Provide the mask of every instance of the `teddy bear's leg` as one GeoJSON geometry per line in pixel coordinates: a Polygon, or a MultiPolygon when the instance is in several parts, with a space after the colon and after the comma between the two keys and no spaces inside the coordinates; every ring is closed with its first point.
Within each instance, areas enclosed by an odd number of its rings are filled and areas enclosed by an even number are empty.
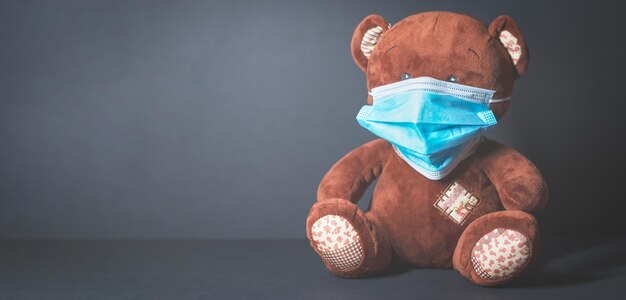
{"type": "Polygon", "coordinates": [[[474,221],[465,229],[458,242],[453,257],[453,265],[456,270],[475,284],[486,286],[493,286],[505,283],[517,277],[527,269],[537,256],[538,246],[538,233],[536,219],[531,215],[523,211],[510,210],[494,212],[484,215],[474,221]]]}
{"type": "Polygon", "coordinates": [[[391,247],[384,234],[379,230],[377,225],[370,221],[356,205],[346,200],[334,198],[322,201],[314,204],[307,219],[307,235],[313,248],[320,256],[326,266],[332,273],[345,277],[361,277],[377,273],[390,265],[392,252],[391,247]]]}

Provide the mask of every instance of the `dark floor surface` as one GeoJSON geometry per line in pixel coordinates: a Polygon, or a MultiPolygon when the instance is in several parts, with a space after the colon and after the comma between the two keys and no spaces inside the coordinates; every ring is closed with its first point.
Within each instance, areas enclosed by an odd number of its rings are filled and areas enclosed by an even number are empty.
{"type": "Polygon", "coordinates": [[[530,273],[505,287],[489,288],[474,286],[453,270],[407,269],[397,268],[384,276],[362,279],[341,279],[328,273],[305,240],[210,241],[0,241],[0,299],[7,299],[426,299],[624,299],[626,291],[626,237],[610,237],[583,238],[577,237],[544,238],[544,249],[540,261],[530,273]]]}

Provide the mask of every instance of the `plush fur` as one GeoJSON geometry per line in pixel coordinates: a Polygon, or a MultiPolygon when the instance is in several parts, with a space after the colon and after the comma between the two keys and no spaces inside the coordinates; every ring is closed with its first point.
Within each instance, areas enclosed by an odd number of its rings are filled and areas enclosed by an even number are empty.
{"type": "MultiPolygon", "coordinates": [[[[492,286],[507,282],[521,275],[536,257],[538,250],[537,222],[532,214],[546,206],[548,192],[546,184],[536,166],[518,152],[494,141],[484,140],[476,152],[457,166],[451,173],[441,180],[429,180],[413,169],[395,153],[388,142],[379,139],[360,146],[339,160],[328,172],[319,185],[317,202],[313,205],[307,220],[307,234],[315,251],[320,252],[311,238],[311,226],[318,219],[329,214],[342,216],[349,221],[359,235],[364,254],[363,262],[359,266],[349,270],[341,270],[324,261],[330,271],[343,277],[356,277],[372,275],[385,270],[393,259],[418,267],[454,268],[471,281],[480,285],[492,286]],[[513,229],[526,236],[531,250],[529,261],[516,274],[496,279],[488,279],[478,276],[471,263],[471,250],[480,238],[495,229],[513,229]],[[459,225],[435,207],[435,203],[453,182],[460,184],[480,201],[459,225]],[[374,179],[378,179],[369,210],[364,213],[355,205],[374,179]]],[[[429,12],[410,16],[390,27],[383,17],[376,15],[367,16],[355,30],[352,42],[352,52],[355,63],[366,73],[368,89],[398,81],[404,72],[412,77],[429,76],[443,81],[453,74],[461,84],[496,90],[495,98],[511,96],[514,80],[526,72],[529,58],[527,47],[522,34],[512,19],[506,16],[498,17],[488,26],[468,16],[446,12],[429,12]],[[368,58],[361,49],[362,38],[370,28],[379,27],[383,30],[368,58]],[[514,61],[500,39],[501,31],[506,31],[516,38],[522,55],[514,61]]],[[[497,119],[502,118],[510,102],[492,103],[491,108],[497,119]]],[[[368,96],[367,103],[372,104],[373,99],[368,96]]]]}

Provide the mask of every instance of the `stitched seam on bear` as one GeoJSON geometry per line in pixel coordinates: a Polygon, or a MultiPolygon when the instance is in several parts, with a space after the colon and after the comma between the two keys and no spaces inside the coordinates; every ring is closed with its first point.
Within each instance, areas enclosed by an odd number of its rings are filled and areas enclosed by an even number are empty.
{"type": "MultiPolygon", "coordinates": [[[[364,179],[366,174],[370,171],[374,176],[372,181],[368,183],[368,187],[374,179],[377,179],[382,171],[383,166],[387,161],[389,156],[386,157],[388,158],[384,161],[377,160],[379,161],[370,162],[352,182],[349,189],[349,193],[352,197],[358,189],[358,182],[364,179]],[[379,170],[378,175],[373,172],[374,170],[379,170]]],[[[346,199],[355,204],[360,201],[360,197],[359,199],[346,199]]],[[[378,149],[373,150],[378,152],[378,149]]]]}
{"type": "Polygon", "coordinates": [[[513,203],[516,206],[515,209],[523,210],[524,211],[529,208],[525,205],[520,202],[516,200],[511,196],[507,190],[508,189],[503,189],[503,192],[508,200],[509,201],[513,203]]]}
{"type": "Polygon", "coordinates": [[[485,279],[492,280],[496,279],[495,278],[491,276],[486,272],[482,266],[474,256],[472,254],[471,258],[471,262],[475,270],[476,274],[485,279]]]}
{"type": "Polygon", "coordinates": [[[355,241],[348,246],[344,248],[337,250],[326,252],[321,252],[321,257],[325,260],[330,264],[338,269],[343,270],[347,270],[355,268],[359,266],[362,262],[364,257],[362,247],[360,241],[355,241]]]}

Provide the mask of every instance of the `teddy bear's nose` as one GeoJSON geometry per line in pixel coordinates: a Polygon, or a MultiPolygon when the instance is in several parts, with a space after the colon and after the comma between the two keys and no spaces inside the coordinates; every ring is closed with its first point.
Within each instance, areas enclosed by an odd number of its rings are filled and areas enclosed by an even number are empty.
{"type": "Polygon", "coordinates": [[[457,81],[458,83],[458,80],[456,76],[452,74],[453,75],[450,75],[447,79],[447,81],[456,83],[457,81]]]}
{"type": "Polygon", "coordinates": [[[405,80],[411,78],[411,75],[407,73],[402,73],[400,81],[401,80],[405,80]]]}

